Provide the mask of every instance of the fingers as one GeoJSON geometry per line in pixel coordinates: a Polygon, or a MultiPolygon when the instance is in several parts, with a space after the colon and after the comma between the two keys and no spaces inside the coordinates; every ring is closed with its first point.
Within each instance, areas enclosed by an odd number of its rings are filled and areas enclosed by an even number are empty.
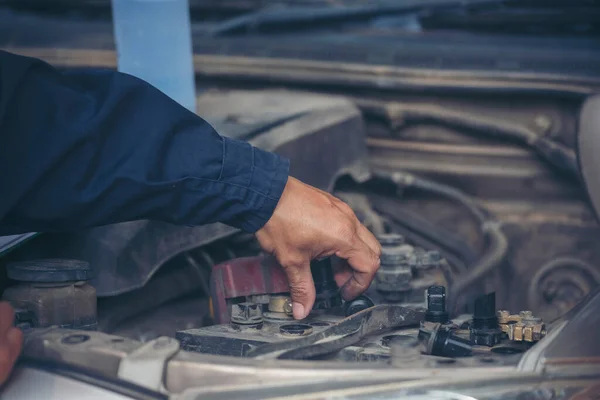
{"type": "Polygon", "coordinates": [[[18,328],[11,327],[0,339],[0,385],[4,383],[9,376],[20,352],[23,340],[22,332],[18,328]]]}
{"type": "Polygon", "coordinates": [[[360,227],[358,228],[357,233],[361,239],[365,242],[374,253],[377,258],[380,258],[382,249],[380,243],[370,231],[363,225],[359,223],[360,227]]]}
{"type": "Polygon", "coordinates": [[[347,261],[346,267],[336,273],[335,277],[344,298],[351,299],[359,295],[367,289],[379,265],[380,247],[376,239],[358,220],[352,209],[345,203],[327,193],[304,184],[290,177],[271,217],[267,222],[256,234],[259,243],[266,252],[275,256],[287,274],[293,305],[293,314],[296,319],[302,319],[311,311],[315,300],[315,289],[310,270],[310,259],[335,255],[347,261]]]}
{"type": "MultiPolygon", "coordinates": [[[[356,238],[352,239],[350,247],[344,250],[336,252],[336,256],[346,259],[348,264],[352,270],[348,279],[341,286],[341,291],[342,297],[346,300],[351,300],[363,293],[369,286],[380,264],[380,249],[379,245],[374,238],[372,240],[367,235],[358,228],[356,238]],[[361,236],[365,237],[368,240],[372,242],[370,246],[363,240],[361,236]]],[[[336,280],[338,281],[348,273],[342,273],[336,280]]]]}
{"type": "Polygon", "coordinates": [[[8,303],[4,302],[0,302],[0,336],[5,334],[14,324],[14,312],[12,308],[8,303]]]}
{"type": "Polygon", "coordinates": [[[348,265],[347,261],[334,256],[332,259],[332,266],[334,274],[334,278],[338,287],[341,288],[352,276],[352,268],[348,265]]]}
{"type": "Polygon", "coordinates": [[[7,340],[11,350],[11,365],[14,364],[20,353],[23,343],[23,334],[21,330],[15,327],[11,327],[7,334],[7,340]]]}
{"type": "Polygon", "coordinates": [[[353,227],[349,231],[354,233],[354,237],[349,238],[347,245],[345,250],[337,251],[336,255],[347,260],[350,270],[339,272],[336,276],[336,281],[340,287],[342,295],[345,300],[350,300],[362,294],[369,286],[380,263],[381,247],[378,241],[368,229],[359,222],[352,209],[345,203],[339,201],[338,206],[342,212],[348,216],[353,227]]]}
{"type": "Polygon", "coordinates": [[[23,341],[23,336],[21,331],[13,326],[14,318],[14,312],[8,303],[0,303],[0,384],[4,383],[8,377],[17,358],[20,353],[23,341]]]}
{"type": "Polygon", "coordinates": [[[298,263],[281,263],[287,276],[289,285],[292,302],[293,317],[297,320],[304,319],[312,309],[315,299],[315,289],[313,279],[311,273],[309,259],[298,263]]]}

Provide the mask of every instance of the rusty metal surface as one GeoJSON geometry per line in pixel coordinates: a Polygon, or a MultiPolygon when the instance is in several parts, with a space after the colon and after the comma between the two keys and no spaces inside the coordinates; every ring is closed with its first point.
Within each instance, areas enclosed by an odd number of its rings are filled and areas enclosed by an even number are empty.
{"type": "Polygon", "coordinates": [[[67,328],[84,329],[88,328],[97,329],[96,304],[96,291],[92,286],[83,282],[68,282],[59,285],[29,284],[22,284],[7,288],[3,294],[2,299],[11,303],[14,308],[29,310],[32,314],[31,324],[35,327],[61,326],[67,328]]]}
{"type": "Polygon", "coordinates": [[[499,326],[503,333],[507,335],[509,340],[520,342],[533,342],[538,341],[546,335],[546,326],[540,318],[534,317],[531,311],[522,311],[517,314],[510,314],[510,312],[506,310],[499,310],[497,313],[499,326]]]}
{"type": "Polygon", "coordinates": [[[248,357],[291,359],[309,359],[334,352],[356,343],[368,335],[384,330],[394,328],[407,327],[412,325],[416,326],[424,317],[424,310],[415,309],[396,305],[379,305],[359,312],[318,333],[292,341],[267,344],[252,350],[248,353],[248,357]]]}
{"type": "Polygon", "coordinates": [[[462,186],[469,186],[469,191],[479,195],[496,197],[503,196],[510,190],[517,191],[523,196],[531,197],[554,196],[581,196],[582,193],[574,183],[564,179],[559,179],[549,171],[542,161],[538,159],[532,151],[515,146],[492,144],[485,145],[434,143],[411,141],[404,141],[382,138],[368,138],[371,168],[386,171],[402,170],[410,171],[444,181],[451,180],[462,186]]]}
{"type": "MultiPolygon", "coordinates": [[[[247,399],[257,392],[264,398],[284,387],[286,395],[307,393],[311,390],[341,390],[337,394],[355,395],[419,389],[460,389],[479,397],[492,388],[509,388],[513,391],[523,391],[532,384],[539,387],[586,387],[599,378],[597,365],[589,364],[598,360],[597,345],[597,308],[600,292],[596,292],[566,317],[567,325],[555,325],[555,330],[532,348],[525,356],[530,359],[518,370],[511,366],[504,366],[486,363],[470,364],[458,360],[452,364],[436,363],[410,368],[400,368],[395,365],[326,362],[273,360],[262,360],[213,356],[180,351],[171,358],[165,368],[164,385],[172,394],[185,392],[195,398],[200,395],[233,393],[240,390],[245,391],[247,399]],[[550,375],[543,374],[549,367],[550,375]],[[564,363],[551,363],[562,359],[564,363]],[[536,368],[540,361],[542,369],[536,368]]],[[[90,370],[108,377],[116,377],[122,359],[140,347],[139,342],[96,332],[83,332],[55,329],[33,330],[26,338],[24,356],[60,362],[90,370]]]]}
{"type": "MultiPolygon", "coordinates": [[[[569,146],[574,146],[577,126],[577,113],[583,95],[599,90],[600,84],[597,78],[565,74],[532,74],[515,71],[470,71],[433,69],[424,65],[418,68],[402,65],[402,60],[393,60],[395,65],[383,65],[392,53],[389,48],[381,54],[373,47],[376,62],[365,64],[365,54],[369,54],[365,46],[340,46],[311,60],[306,58],[315,42],[285,41],[276,39],[271,41],[244,40],[233,42],[229,39],[197,42],[195,61],[199,84],[206,86],[263,88],[283,85],[312,90],[380,100],[430,103],[516,121],[569,146]],[[353,57],[352,62],[334,61],[342,56],[353,57]]],[[[529,150],[503,142],[484,140],[469,133],[425,124],[391,126],[366,115],[371,166],[389,170],[412,170],[456,186],[477,197],[498,216],[511,243],[519,243],[510,249],[509,264],[484,284],[490,289],[511,288],[499,292],[499,304],[510,309],[531,308],[525,296],[537,270],[558,257],[576,257],[592,265],[600,265],[600,251],[593,240],[600,232],[580,187],[571,181],[555,177],[529,150]]],[[[44,20],[14,14],[12,19],[0,24],[0,47],[45,59],[60,66],[116,68],[111,28],[103,23],[66,23],[57,18],[44,20]],[[45,35],[33,33],[33,27],[45,35]],[[82,35],[71,35],[75,29],[82,35]]],[[[416,197],[404,200],[406,206],[466,240],[475,250],[481,246],[481,239],[461,211],[436,200],[416,197]]],[[[192,229],[149,226],[145,223],[132,223],[124,232],[106,227],[103,236],[125,236],[132,242],[141,243],[149,238],[142,232],[162,229],[165,239],[152,247],[151,251],[184,242],[192,246],[202,243],[192,229]]],[[[542,298],[537,307],[545,319],[555,317],[568,306],[546,304],[542,298]]],[[[112,255],[121,252],[118,245],[93,253],[105,264],[114,263],[112,255]]],[[[132,257],[123,257],[124,262],[136,263],[143,252],[133,252],[132,257]]],[[[481,42],[471,43],[467,40],[460,44],[465,48],[481,48],[481,42]]],[[[215,235],[230,235],[226,228],[221,227],[215,235]]]]}

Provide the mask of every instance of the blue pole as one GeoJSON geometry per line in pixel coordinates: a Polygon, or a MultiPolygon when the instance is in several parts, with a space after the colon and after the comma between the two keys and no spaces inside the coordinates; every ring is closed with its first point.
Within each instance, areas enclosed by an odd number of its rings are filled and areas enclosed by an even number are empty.
{"type": "Polygon", "coordinates": [[[194,72],[189,10],[188,0],[112,0],[113,21],[118,60],[118,70],[133,75],[148,82],[190,110],[196,112],[194,72]]]}

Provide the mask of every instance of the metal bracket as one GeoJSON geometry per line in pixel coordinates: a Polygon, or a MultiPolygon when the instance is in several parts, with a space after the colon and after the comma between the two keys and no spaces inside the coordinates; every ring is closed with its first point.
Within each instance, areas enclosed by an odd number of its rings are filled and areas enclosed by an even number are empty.
{"type": "Polygon", "coordinates": [[[424,319],[425,309],[411,308],[398,305],[377,305],[354,314],[320,332],[306,336],[302,338],[265,344],[248,352],[246,356],[262,359],[292,359],[297,360],[308,359],[338,351],[359,341],[370,334],[387,329],[417,325],[424,319]]]}
{"type": "Polygon", "coordinates": [[[165,367],[168,360],[180,350],[180,343],[175,339],[168,337],[160,337],[143,345],[122,359],[119,365],[118,374],[119,378],[153,390],[165,392],[166,390],[163,384],[165,367]]]}

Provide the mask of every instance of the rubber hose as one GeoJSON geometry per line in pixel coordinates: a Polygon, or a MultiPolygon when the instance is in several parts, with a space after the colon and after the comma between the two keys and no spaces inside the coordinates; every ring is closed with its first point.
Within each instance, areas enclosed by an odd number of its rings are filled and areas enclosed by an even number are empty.
{"type": "Polygon", "coordinates": [[[458,202],[467,208],[480,224],[481,230],[486,240],[486,248],[483,253],[479,258],[468,270],[464,275],[457,278],[450,290],[451,309],[456,309],[458,296],[452,294],[461,293],[468,288],[482,279],[489,273],[502,263],[508,251],[508,241],[501,229],[499,223],[490,220],[486,213],[478,207],[470,197],[459,190],[455,188],[417,177],[411,174],[402,172],[387,173],[375,172],[373,176],[389,179],[397,185],[401,185],[405,187],[411,187],[445,196],[458,202]]]}
{"type": "Polygon", "coordinates": [[[488,242],[485,251],[477,262],[471,266],[466,274],[458,276],[453,285],[450,292],[451,296],[449,309],[456,310],[458,297],[456,294],[461,293],[484,278],[497,267],[501,265],[505,258],[508,251],[508,240],[502,231],[499,223],[495,222],[488,222],[483,227],[484,232],[488,242]]]}
{"type": "Polygon", "coordinates": [[[566,146],[560,143],[541,136],[535,131],[524,125],[509,123],[495,119],[433,105],[421,105],[398,103],[385,103],[361,100],[357,100],[356,104],[364,111],[378,118],[386,118],[391,124],[393,129],[411,123],[418,123],[431,122],[451,127],[456,129],[470,131],[492,137],[515,140],[527,145],[538,153],[540,157],[562,172],[579,180],[580,176],[575,152],[566,146]]]}

